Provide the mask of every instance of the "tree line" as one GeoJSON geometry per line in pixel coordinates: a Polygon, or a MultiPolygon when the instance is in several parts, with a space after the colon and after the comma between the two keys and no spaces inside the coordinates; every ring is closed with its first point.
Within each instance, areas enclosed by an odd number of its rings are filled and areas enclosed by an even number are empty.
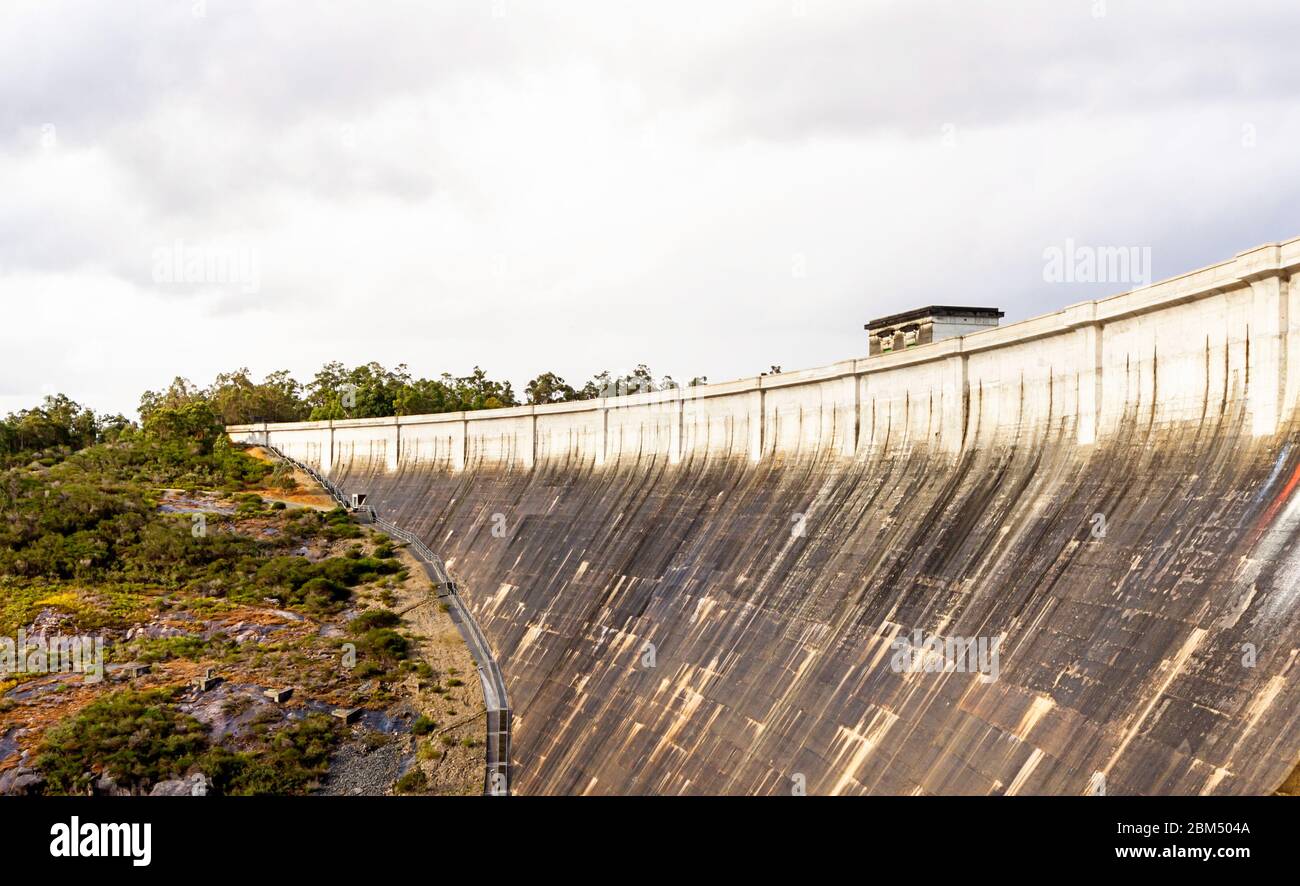
{"type": "Polygon", "coordinates": [[[100,442],[111,441],[133,424],[122,415],[97,415],[90,409],[61,394],[46,397],[40,406],[11,413],[0,421],[0,453],[6,456],[54,449],[79,450],[100,442]]]}
{"type": "MultiPolygon", "coordinates": [[[[261,382],[255,382],[246,368],[218,375],[211,385],[203,389],[178,376],[166,390],[144,392],[138,409],[144,422],[157,407],[175,408],[198,401],[208,402],[221,424],[385,417],[468,411],[572,401],[678,387],[678,383],[668,374],[657,379],[644,363],[626,374],[602,371],[581,386],[573,386],[555,372],[544,372],[526,383],[521,400],[510,381],[494,379],[476,365],[470,374],[458,377],[446,372],[435,378],[415,378],[404,363],[390,369],[375,361],[351,368],[337,361],[322,366],[308,383],[300,383],[285,370],[269,373],[261,382]]],[[[694,377],[688,385],[706,384],[706,377],[694,377]]]]}
{"type": "MultiPolygon", "coordinates": [[[[292,421],[383,417],[466,411],[584,400],[680,387],[670,375],[656,377],[644,363],[627,373],[604,371],[577,387],[554,372],[543,372],[525,385],[522,402],[509,381],[493,379],[477,365],[470,374],[458,377],[446,372],[434,379],[414,377],[403,363],[390,370],[376,361],[350,368],[337,361],[326,364],[304,385],[285,370],[271,372],[258,383],[246,368],[219,374],[206,388],[178,376],[165,389],[145,391],[139,401],[139,424],[120,414],[102,416],[62,394],[47,396],[40,406],[14,412],[0,420],[0,457],[7,464],[33,453],[75,452],[98,443],[118,441],[124,435],[146,437],[156,445],[187,450],[195,455],[211,454],[226,425],[292,421]]],[[[708,383],[701,375],[685,383],[692,386],[708,383]]]]}

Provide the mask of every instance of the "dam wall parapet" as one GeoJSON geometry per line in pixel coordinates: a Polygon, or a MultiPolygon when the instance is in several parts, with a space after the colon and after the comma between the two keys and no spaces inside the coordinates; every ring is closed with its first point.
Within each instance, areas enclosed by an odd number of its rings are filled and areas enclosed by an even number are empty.
{"type": "Polygon", "coordinates": [[[401,463],[441,465],[457,473],[473,462],[532,468],[539,460],[578,457],[600,465],[623,457],[662,456],[672,465],[701,454],[745,453],[754,463],[769,455],[823,449],[851,457],[862,446],[927,445],[951,453],[1035,426],[1069,423],[1082,446],[1114,432],[1127,410],[1145,411],[1154,423],[1201,419],[1210,403],[1244,398],[1254,435],[1272,435],[1295,405],[1300,386],[1300,287],[1292,286],[1291,273],[1300,266],[1300,238],[1243,252],[1234,259],[1110,298],[1073,305],[1054,313],[906,351],[722,383],[573,402],[446,414],[229,427],[232,440],[269,442],[329,473],[336,460],[366,460],[396,470],[401,463]]]}

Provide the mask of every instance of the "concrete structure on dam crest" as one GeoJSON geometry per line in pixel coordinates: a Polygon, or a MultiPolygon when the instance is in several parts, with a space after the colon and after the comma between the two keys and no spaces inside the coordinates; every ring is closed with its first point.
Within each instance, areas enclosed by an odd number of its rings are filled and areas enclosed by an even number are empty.
{"type": "Polygon", "coordinates": [[[1276,790],[1300,759],[1300,693],[1294,680],[1300,636],[1300,424],[1299,286],[1300,240],[1288,241],[1122,295],[953,339],[815,369],[626,397],[445,415],[229,427],[233,441],[268,443],[327,474],[346,492],[364,492],[382,515],[418,535],[445,559],[500,662],[515,712],[513,765],[518,792],[983,793],[1244,793],[1276,790]],[[995,639],[997,675],[897,667],[916,637],[995,639]]]}

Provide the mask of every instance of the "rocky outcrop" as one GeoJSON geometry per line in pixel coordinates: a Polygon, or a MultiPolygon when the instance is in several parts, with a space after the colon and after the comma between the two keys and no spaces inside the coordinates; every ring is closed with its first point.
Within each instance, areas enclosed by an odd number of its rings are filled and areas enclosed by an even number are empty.
{"type": "Polygon", "coordinates": [[[0,773],[0,795],[10,795],[17,796],[36,795],[41,793],[45,784],[45,778],[39,771],[23,766],[18,766],[0,773]]]}
{"type": "Polygon", "coordinates": [[[212,785],[211,779],[201,773],[195,773],[188,777],[161,781],[153,785],[148,796],[205,796],[211,791],[212,785]]]}

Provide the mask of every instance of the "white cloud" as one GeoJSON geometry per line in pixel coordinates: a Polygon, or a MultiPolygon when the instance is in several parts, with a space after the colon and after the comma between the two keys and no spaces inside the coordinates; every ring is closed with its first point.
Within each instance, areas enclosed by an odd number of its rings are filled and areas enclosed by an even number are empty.
{"type": "Polygon", "coordinates": [[[1090,0],[1049,4],[792,0],[722,4],[533,2],[381,3],[206,2],[206,16],[161,0],[92,5],[10,1],[0,33],[0,344],[4,351],[0,409],[22,407],[57,389],[106,410],[133,411],[139,392],[180,374],[205,383],[218,371],[248,365],[256,374],[287,366],[304,379],[325,360],[407,362],[416,373],[464,372],[477,363],[521,386],[537,372],[553,369],[578,384],[597,371],[645,362],[661,372],[722,378],[829,362],[865,351],[862,322],[876,315],[929,302],[1002,305],[1014,320],[1117,289],[1044,284],[1042,250],[1063,243],[1152,246],[1156,278],[1221,259],[1256,243],[1294,235],[1297,59],[1287,40],[1300,14],[1251,0],[1227,6],[1110,1],[1099,19],[1090,0]],[[152,257],[178,241],[195,248],[256,253],[260,286],[158,284],[152,257]]]}

